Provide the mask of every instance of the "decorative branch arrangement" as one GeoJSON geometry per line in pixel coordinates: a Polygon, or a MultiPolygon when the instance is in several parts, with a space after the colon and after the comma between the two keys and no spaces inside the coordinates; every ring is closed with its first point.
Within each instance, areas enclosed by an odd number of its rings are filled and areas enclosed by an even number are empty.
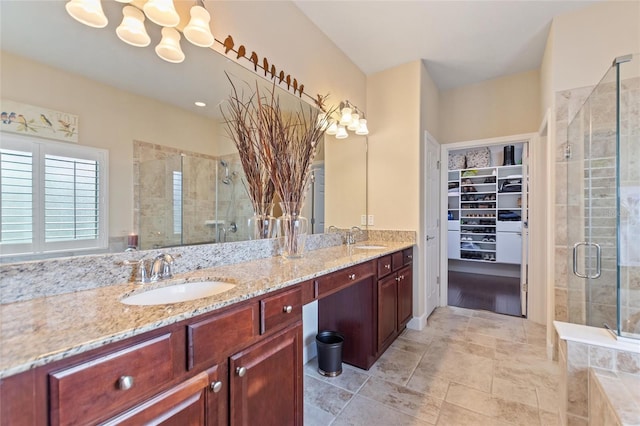
{"type": "Polygon", "coordinates": [[[256,93],[246,97],[243,91],[239,92],[229,75],[225,73],[232,87],[232,91],[227,103],[220,106],[228,135],[233,141],[239,153],[240,159],[246,178],[245,188],[251,200],[255,214],[270,214],[272,211],[263,211],[273,203],[275,187],[270,177],[269,168],[264,161],[264,157],[261,153],[264,144],[260,139],[257,105],[255,101],[256,93]],[[224,106],[226,104],[226,112],[224,106]]]}
{"type": "Polygon", "coordinates": [[[299,213],[304,202],[305,191],[312,164],[316,154],[318,144],[326,129],[326,120],[318,123],[319,110],[306,105],[300,104],[300,110],[288,112],[281,109],[279,100],[273,89],[264,96],[257,91],[258,129],[259,139],[262,143],[261,155],[269,171],[277,193],[282,203],[299,213]]]}
{"type": "MultiPolygon", "coordinates": [[[[252,201],[255,213],[263,218],[270,215],[271,211],[264,211],[265,207],[273,205],[274,191],[279,197],[283,215],[278,220],[278,233],[282,238],[282,256],[290,258],[301,257],[304,250],[304,241],[308,225],[308,220],[300,215],[304,202],[307,185],[319,142],[329,124],[328,119],[335,110],[322,114],[315,108],[303,102],[298,102],[298,110],[283,110],[277,95],[275,81],[270,90],[261,91],[258,82],[254,92],[247,96],[243,91],[239,91],[229,75],[226,75],[233,89],[225,108],[221,106],[227,132],[236,145],[246,177],[248,187],[247,191],[252,201]]],[[[268,238],[269,222],[261,219],[262,224],[255,234],[257,238],[268,238]]]]}

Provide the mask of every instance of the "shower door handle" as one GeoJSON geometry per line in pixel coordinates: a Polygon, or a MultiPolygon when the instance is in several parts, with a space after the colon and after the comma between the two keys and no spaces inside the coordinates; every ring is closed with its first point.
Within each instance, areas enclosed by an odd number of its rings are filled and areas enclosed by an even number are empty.
{"type": "Polygon", "coordinates": [[[579,242],[573,245],[573,274],[581,278],[594,279],[600,278],[601,274],[601,246],[596,243],[583,242],[579,242]],[[594,246],[596,249],[596,271],[594,275],[583,274],[578,271],[578,248],[581,246],[594,246]]]}

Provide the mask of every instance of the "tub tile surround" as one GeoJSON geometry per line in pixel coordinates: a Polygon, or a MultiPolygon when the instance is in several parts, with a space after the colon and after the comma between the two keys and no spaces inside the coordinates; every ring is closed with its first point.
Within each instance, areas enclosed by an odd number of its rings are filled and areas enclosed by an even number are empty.
{"type": "MultiPolygon", "coordinates": [[[[339,236],[323,234],[309,237],[308,247],[314,253],[301,259],[287,260],[275,255],[278,243],[274,240],[174,248],[170,252],[177,256],[176,277],[170,281],[140,286],[130,279],[131,267],[118,264],[133,254],[93,256],[9,265],[2,265],[3,299],[7,290],[9,296],[21,296],[25,300],[0,305],[0,377],[11,375],[109,343],[120,340],[307,280],[414,245],[415,233],[409,241],[403,239],[408,234],[401,234],[395,242],[390,235],[386,241],[369,240],[371,244],[384,245],[385,249],[361,250],[341,244],[339,236]],[[124,305],[118,300],[135,292],[183,281],[209,280],[210,278],[238,284],[228,292],[191,302],[147,307],[124,305]],[[16,292],[15,287],[36,285],[44,289],[27,292],[16,292]]],[[[147,255],[154,255],[160,251],[150,251],[147,255]]]]}
{"type": "Polygon", "coordinates": [[[607,330],[583,325],[553,321],[560,339],[559,350],[559,361],[562,379],[560,385],[561,414],[564,424],[591,424],[595,425],[624,424],[638,424],[638,422],[625,423],[620,421],[612,423],[601,423],[600,420],[611,415],[622,417],[640,419],[640,347],[640,343],[616,340],[607,330]],[[636,398],[621,398],[618,392],[608,392],[617,386],[622,390],[627,388],[636,390],[631,392],[636,398]],[[610,384],[617,379],[616,386],[610,384]],[[597,374],[592,373],[597,369],[597,374]]]}
{"type": "Polygon", "coordinates": [[[640,424],[640,381],[640,376],[592,368],[589,371],[589,418],[592,425],[636,425],[640,424]]]}

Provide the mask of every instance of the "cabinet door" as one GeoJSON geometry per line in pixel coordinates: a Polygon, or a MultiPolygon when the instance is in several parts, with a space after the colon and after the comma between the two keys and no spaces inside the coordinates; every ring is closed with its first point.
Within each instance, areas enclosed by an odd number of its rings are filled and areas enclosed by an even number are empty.
{"type": "Polygon", "coordinates": [[[378,327],[377,340],[378,344],[377,348],[379,352],[388,346],[395,336],[396,331],[397,311],[397,274],[394,274],[378,281],[378,327]]]}
{"type": "Polygon", "coordinates": [[[232,425],[302,425],[303,405],[302,358],[302,324],[298,323],[261,341],[231,357],[229,365],[230,371],[230,419],[232,425]]]}
{"type": "Polygon", "coordinates": [[[460,230],[448,230],[448,259],[460,259],[460,230]]]}
{"type": "Polygon", "coordinates": [[[497,246],[496,261],[500,263],[521,264],[522,260],[522,238],[521,233],[511,232],[497,232],[497,246]]]}
{"type": "Polygon", "coordinates": [[[398,331],[401,331],[406,325],[412,317],[412,267],[408,266],[398,271],[398,313],[398,331]]]}
{"type": "Polygon", "coordinates": [[[165,392],[104,423],[104,425],[133,425],[148,424],[170,426],[197,426],[205,424],[205,394],[209,386],[209,377],[207,373],[203,372],[165,392]]]}

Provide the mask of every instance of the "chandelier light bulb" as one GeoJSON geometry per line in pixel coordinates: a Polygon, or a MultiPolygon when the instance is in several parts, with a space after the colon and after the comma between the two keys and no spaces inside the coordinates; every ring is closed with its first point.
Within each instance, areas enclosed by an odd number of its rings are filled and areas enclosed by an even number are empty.
{"type": "Polygon", "coordinates": [[[357,134],[355,135],[368,135],[369,133],[369,131],[367,127],[367,120],[363,118],[359,120],[359,126],[355,133],[357,134]]]}
{"type": "Polygon", "coordinates": [[[359,127],[359,114],[357,113],[352,113],[352,117],[351,121],[348,125],[348,130],[354,131],[358,129],[359,127]]]}
{"type": "Polygon", "coordinates": [[[204,7],[198,6],[193,6],[190,10],[190,14],[191,18],[188,24],[183,31],[186,39],[193,44],[200,47],[209,47],[213,44],[215,39],[211,32],[209,24],[211,18],[209,12],[204,7]]]}
{"type": "Polygon", "coordinates": [[[341,114],[340,125],[346,126],[350,124],[352,119],[352,109],[349,107],[345,107],[341,110],[341,114]]]}
{"type": "Polygon", "coordinates": [[[149,0],[144,4],[143,8],[145,15],[153,22],[164,27],[174,27],[178,25],[180,18],[174,6],[173,0],[149,0]]]}
{"type": "Polygon", "coordinates": [[[66,3],[65,7],[70,16],[76,20],[88,26],[96,28],[103,28],[108,24],[108,20],[102,8],[100,0],[71,0],[66,3]]]}
{"type": "Polygon", "coordinates": [[[184,62],[185,56],[180,46],[180,34],[176,29],[168,27],[163,27],[161,32],[162,36],[161,42],[156,46],[155,51],[160,58],[171,63],[179,63],[184,62]]]}
{"type": "Polygon", "coordinates": [[[338,128],[336,135],[336,139],[344,139],[348,137],[348,134],[346,129],[344,125],[339,125],[338,128]]]}
{"type": "Polygon", "coordinates": [[[150,38],[144,26],[144,22],[145,18],[143,13],[135,7],[131,6],[125,6],[123,9],[123,19],[121,24],[117,27],[116,32],[117,36],[124,42],[137,47],[147,47],[150,43],[150,38]]]}
{"type": "Polygon", "coordinates": [[[336,135],[338,131],[338,126],[335,120],[330,120],[330,122],[329,126],[325,132],[328,135],[336,135]]]}

